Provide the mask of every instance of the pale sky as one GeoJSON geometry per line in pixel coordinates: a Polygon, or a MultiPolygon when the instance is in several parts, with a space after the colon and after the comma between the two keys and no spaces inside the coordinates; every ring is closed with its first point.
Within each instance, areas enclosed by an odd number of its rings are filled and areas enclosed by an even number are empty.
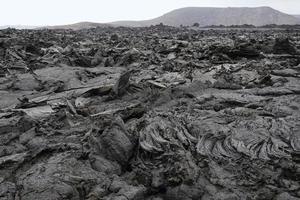
{"type": "Polygon", "coordinates": [[[289,14],[300,14],[300,0],[0,0],[1,11],[0,14],[0,25],[57,25],[74,23],[83,21],[100,22],[110,22],[120,20],[141,20],[154,18],[174,9],[184,7],[245,7],[268,6],[289,14]]]}

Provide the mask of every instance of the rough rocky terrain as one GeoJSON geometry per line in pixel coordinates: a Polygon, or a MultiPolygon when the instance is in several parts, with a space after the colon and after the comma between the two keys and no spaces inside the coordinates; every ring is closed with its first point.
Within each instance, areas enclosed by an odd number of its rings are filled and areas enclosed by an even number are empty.
{"type": "Polygon", "coordinates": [[[142,199],[151,200],[250,200],[254,199],[295,200],[300,198],[300,32],[291,30],[195,30],[174,28],[165,26],[154,26],[147,28],[101,28],[77,31],[65,30],[19,30],[9,29],[0,31],[0,200],[138,200],[142,199]]]}

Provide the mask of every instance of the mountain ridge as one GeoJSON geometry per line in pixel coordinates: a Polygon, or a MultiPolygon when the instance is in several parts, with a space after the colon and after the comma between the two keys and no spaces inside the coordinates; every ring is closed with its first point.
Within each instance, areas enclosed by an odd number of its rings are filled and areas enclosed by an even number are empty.
{"type": "MultiPolygon", "coordinates": [[[[173,26],[177,27],[182,25],[185,26],[191,26],[196,23],[201,27],[222,25],[226,26],[237,25],[242,25],[247,24],[257,26],[262,26],[271,24],[282,25],[291,25],[300,24],[300,15],[291,15],[287,14],[266,6],[260,7],[189,7],[179,8],[166,13],[158,17],[152,19],[146,20],[137,20],[117,21],[108,23],[86,22],[88,21],[75,23],[74,24],[50,26],[34,27],[36,29],[71,29],[76,30],[100,27],[116,26],[137,27],[156,25],[162,23],[165,25],[173,26]]],[[[6,26],[9,27],[14,27],[12,26],[6,26]]]]}
{"type": "Polygon", "coordinates": [[[34,29],[40,27],[38,26],[23,25],[2,25],[4,26],[0,26],[0,30],[3,29],[11,28],[18,29],[34,29]]]}
{"type": "Polygon", "coordinates": [[[36,28],[39,29],[71,29],[76,30],[92,28],[99,27],[107,27],[112,25],[105,23],[90,22],[84,21],[85,22],[80,22],[72,24],[65,25],[61,25],[47,26],[36,28]]]}
{"type": "Polygon", "coordinates": [[[173,10],[159,17],[153,19],[140,21],[121,21],[113,22],[110,24],[125,26],[147,26],[162,23],[166,25],[175,26],[186,25],[190,26],[195,23],[199,23],[199,26],[222,25],[228,26],[233,25],[237,25],[250,24],[256,26],[261,26],[269,24],[279,24],[277,25],[287,24],[291,25],[300,23],[300,21],[297,17],[283,13],[270,7],[229,7],[225,8],[219,7],[186,7],[173,10]]]}
{"type": "Polygon", "coordinates": [[[300,15],[292,15],[295,17],[300,19],[300,15]]]}

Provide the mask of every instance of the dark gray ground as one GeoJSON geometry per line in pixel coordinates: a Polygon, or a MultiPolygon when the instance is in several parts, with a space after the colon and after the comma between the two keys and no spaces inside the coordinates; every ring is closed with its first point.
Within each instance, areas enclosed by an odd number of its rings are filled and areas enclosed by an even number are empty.
{"type": "Polygon", "coordinates": [[[148,28],[107,28],[78,31],[20,31],[8,29],[0,32],[0,200],[56,200],[60,199],[119,200],[160,200],[164,199],[187,200],[247,200],[256,199],[295,200],[300,198],[300,32],[291,30],[192,30],[156,26],[148,28]]]}

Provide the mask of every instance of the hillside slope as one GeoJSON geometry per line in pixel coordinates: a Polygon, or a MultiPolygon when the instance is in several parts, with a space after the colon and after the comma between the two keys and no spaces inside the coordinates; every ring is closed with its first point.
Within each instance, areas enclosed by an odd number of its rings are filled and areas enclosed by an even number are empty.
{"type": "Polygon", "coordinates": [[[292,15],[295,17],[300,19],[300,15],[292,15]]]}
{"type": "Polygon", "coordinates": [[[86,22],[80,22],[78,23],[66,25],[49,26],[48,26],[37,28],[40,29],[70,29],[77,30],[93,28],[100,27],[107,27],[111,25],[103,23],[86,22]]]}
{"type": "Polygon", "coordinates": [[[176,26],[185,25],[191,25],[197,22],[200,26],[217,25],[236,25],[251,24],[256,26],[260,26],[268,24],[296,24],[300,23],[300,21],[297,17],[283,13],[269,7],[254,7],[256,8],[240,7],[219,8],[207,7],[186,7],[188,8],[183,8],[172,11],[161,16],[150,20],[138,21],[123,21],[113,22],[112,24],[116,25],[127,26],[147,26],[162,23],[166,25],[176,26]]]}

